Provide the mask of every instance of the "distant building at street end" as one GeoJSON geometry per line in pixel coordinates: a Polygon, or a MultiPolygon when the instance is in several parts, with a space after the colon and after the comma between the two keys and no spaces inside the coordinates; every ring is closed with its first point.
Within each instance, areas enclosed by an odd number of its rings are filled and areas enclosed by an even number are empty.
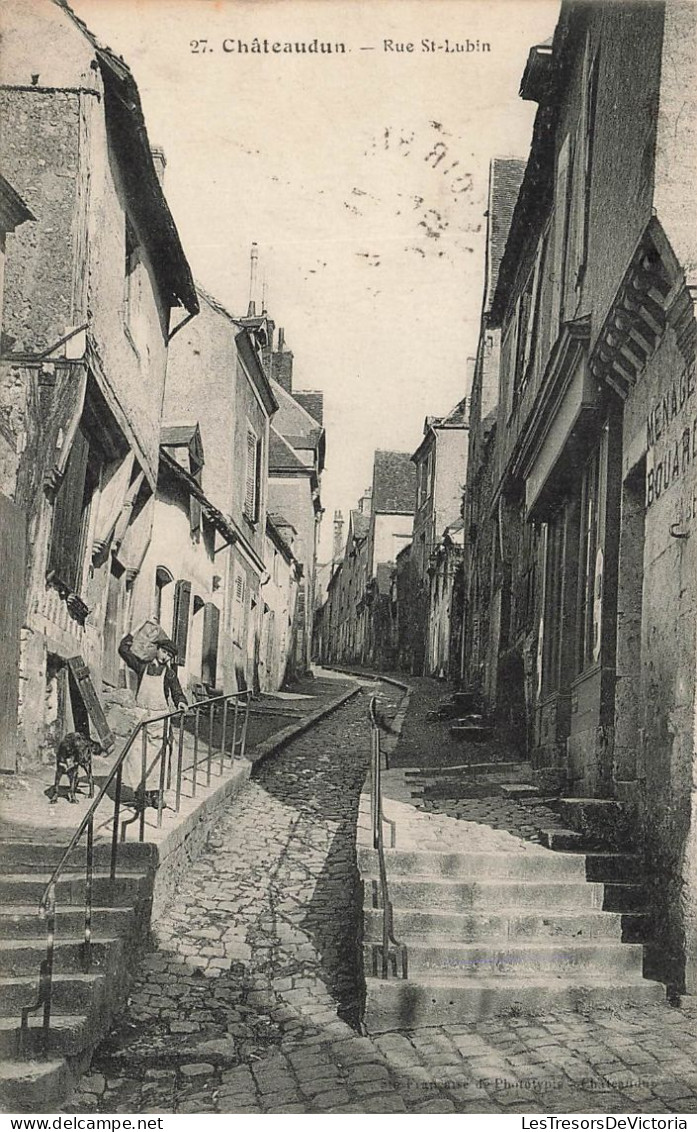
{"type": "Polygon", "coordinates": [[[459,675],[459,656],[451,656],[451,634],[454,628],[459,640],[457,620],[451,616],[456,573],[461,562],[463,541],[461,515],[462,495],[467,474],[468,424],[468,403],[464,397],[445,417],[426,417],[423,440],[411,458],[416,468],[416,492],[410,570],[413,575],[413,603],[410,615],[414,622],[414,651],[408,663],[410,672],[446,678],[459,675]]]}
{"type": "Polygon", "coordinates": [[[308,671],[311,663],[319,532],[323,511],[321,501],[321,478],[325,458],[326,436],[323,424],[323,394],[316,392],[295,391],[294,387],[293,354],[286,348],[284,331],[280,328],[276,348],[270,354],[271,387],[278,404],[271,431],[269,457],[269,501],[271,510],[283,514],[294,527],[296,534],[293,552],[302,570],[296,598],[292,647],[289,657],[288,675],[299,677],[308,671]]]}

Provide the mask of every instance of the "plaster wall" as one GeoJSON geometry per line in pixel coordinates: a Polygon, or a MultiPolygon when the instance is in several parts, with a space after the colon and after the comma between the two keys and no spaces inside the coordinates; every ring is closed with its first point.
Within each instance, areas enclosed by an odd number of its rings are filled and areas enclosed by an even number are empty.
{"type": "Polygon", "coordinates": [[[678,983],[684,974],[692,992],[697,991],[697,867],[695,863],[695,693],[697,598],[697,388],[694,349],[681,349],[671,328],[625,405],[624,432],[625,472],[632,456],[645,458],[643,545],[643,585],[640,592],[641,610],[639,684],[624,690],[616,708],[634,711],[637,721],[637,777],[643,789],[643,822],[654,913],[654,939],[666,966],[678,983]],[[662,423],[659,438],[655,426],[657,405],[662,423]]]}

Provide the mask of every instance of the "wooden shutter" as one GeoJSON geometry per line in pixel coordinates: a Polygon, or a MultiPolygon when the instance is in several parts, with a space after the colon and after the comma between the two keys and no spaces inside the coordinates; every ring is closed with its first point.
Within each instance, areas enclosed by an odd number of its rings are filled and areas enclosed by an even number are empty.
{"type": "Polygon", "coordinates": [[[198,541],[200,537],[202,521],[202,510],[200,500],[192,494],[189,497],[190,532],[193,538],[198,541]]]}
{"type": "Polygon", "coordinates": [[[76,591],[80,581],[80,560],[82,521],[87,466],[89,451],[89,442],[81,425],[76,431],[66,465],[65,473],[54,502],[48,570],[54,574],[56,579],[72,591],[76,591]]]}
{"type": "Polygon", "coordinates": [[[560,148],[557,164],[554,194],[555,199],[554,212],[553,299],[551,321],[551,346],[556,340],[563,315],[565,277],[567,254],[569,207],[569,185],[571,161],[571,137],[567,134],[560,148]]]}
{"type": "Polygon", "coordinates": [[[185,580],[178,580],[175,587],[173,622],[173,640],[177,647],[177,659],[179,664],[184,664],[186,660],[186,653],[188,638],[190,605],[191,601],[191,583],[185,580]]]}
{"type": "Polygon", "coordinates": [[[245,513],[253,521],[256,517],[256,491],[257,469],[257,438],[252,429],[248,428],[247,433],[246,468],[245,513]]]}
{"type": "MultiPolygon", "coordinates": [[[[94,724],[100,741],[105,749],[111,748],[114,744],[114,737],[109,727],[96,691],[92,682],[89,669],[81,656],[75,656],[67,660],[71,678],[71,692],[76,692],[80,702],[84,707],[90,720],[94,724]]],[[[77,718],[80,714],[79,705],[73,695],[73,715],[77,718]]]]}
{"type": "Polygon", "coordinates": [[[261,439],[257,439],[256,443],[255,464],[255,498],[254,517],[255,521],[259,520],[261,505],[262,464],[262,458],[263,448],[261,439]]]}
{"type": "Polygon", "coordinates": [[[220,615],[218,607],[212,603],[206,603],[204,611],[203,638],[202,649],[202,665],[201,678],[204,684],[215,688],[216,681],[220,615]]]}

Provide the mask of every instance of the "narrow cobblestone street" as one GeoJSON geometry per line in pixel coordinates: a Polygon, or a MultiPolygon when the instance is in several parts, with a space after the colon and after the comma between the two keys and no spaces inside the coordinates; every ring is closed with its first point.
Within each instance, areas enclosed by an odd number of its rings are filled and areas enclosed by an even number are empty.
{"type": "MultiPolygon", "coordinates": [[[[665,1006],[603,1013],[595,1017],[571,1014],[494,1018],[469,1026],[447,1026],[367,1038],[358,1032],[363,972],[359,970],[360,898],[355,860],[355,820],[369,755],[368,686],[363,692],[261,767],[249,789],[234,801],[164,917],[154,925],[155,949],[142,960],[126,1013],[95,1055],[92,1068],[65,1111],[234,1113],[561,1112],[697,1112],[697,1010],[665,1006]]],[[[388,720],[399,699],[392,688],[383,697],[388,720]]],[[[404,730],[420,720],[408,714],[404,730]]]]}

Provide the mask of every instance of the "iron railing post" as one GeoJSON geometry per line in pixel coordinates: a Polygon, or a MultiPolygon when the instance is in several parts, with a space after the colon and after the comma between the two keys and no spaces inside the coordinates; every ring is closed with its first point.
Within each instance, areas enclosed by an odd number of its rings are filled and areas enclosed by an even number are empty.
{"type": "Polygon", "coordinates": [[[118,850],[119,823],[121,800],[123,765],[122,762],[118,767],[116,776],[114,804],[110,868],[110,882],[115,882],[118,850]]]}
{"type": "Polygon", "coordinates": [[[175,803],[175,812],[178,813],[180,809],[181,799],[183,760],[184,721],[184,713],[181,713],[179,721],[178,747],[177,762],[176,792],[175,803]]]}
{"type": "Polygon", "coordinates": [[[226,747],[227,727],[228,709],[229,699],[226,697],[223,704],[223,715],[222,730],[220,748],[219,774],[222,776],[224,769],[224,762],[226,747]]]}
{"type": "Polygon", "coordinates": [[[86,861],[85,915],[84,920],[83,963],[83,970],[89,971],[91,963],[92,919],[93,885],[94,850],[94,818],[91,814],[87,828],[86,861]]]}
{"type": "MultiPolygon", "coordinates": [[[[380,897],[382,905],[382,914],[381,977],[386,980],[389,976],[390,954],[391,948],[394,960],[394,972],[396,977],[398,956],[401,957],[401,978],[407,979],[407,946],[398,941],[394,934],[392,905],[389,896],[387,869],[384,850],[381,775],[380,731],[376,713],[376,701],[374,696],[370,704],[371,742],[371,813],[373,846],[377,854],[380,883],[380,897]]],[[[396,838],[392,828],[391,844],[394,848],[396,838]]]]}
{"type": "Polygon", "coordinates": [[[207,761],[206,784],[209,788],[211,784],[212,751],[213,743],[213,733],[215,706],[212,701],[208,707],[209,714],[208,737],[208,756],[207,761]]]}
{"type": "Polygon", "coordinates": [[[244,758],[246,751],[246,741],[248,726],[250,706],[251,696],[249,689],[246,693],[245,710],[242,735],[240,742],[240,758],[244,758]]]}
{"type": "Polygon", "coordinates": [[[141,796],[140,801],[139,828],[139,841],[144,842],[145,826],[146,798],[147,763],[148,743],[148,727],[146,722],[142,730],[141,776],[140,787],[141,796]]]}
{"type": "Polygon", "coordinates": [[[237,735],[237,730],[239,710],[239,697],[235,695],[234,706],[233,733],[231,751],[231,764],[235,762],[236,757],[237,735]]]}
{"type": "Polygon", "coordinates": [[[199,719],[199,708],[197,704],[194,709],[194,746],[192,776],[192,797],[196,798],[197,786],[198,762],[199,719]]]}
{"type": "Polygon", "coordinates": [[[170,734],[169,727],[169,721],[165,720],[162,725],[163,727],[163,742],[160,757],[160,768],[158,798],[157,815],[157,827],[160,828],[162,824],[162,816],[164,801],[165,778],[166,766],[168,758],[170,734]]]}

